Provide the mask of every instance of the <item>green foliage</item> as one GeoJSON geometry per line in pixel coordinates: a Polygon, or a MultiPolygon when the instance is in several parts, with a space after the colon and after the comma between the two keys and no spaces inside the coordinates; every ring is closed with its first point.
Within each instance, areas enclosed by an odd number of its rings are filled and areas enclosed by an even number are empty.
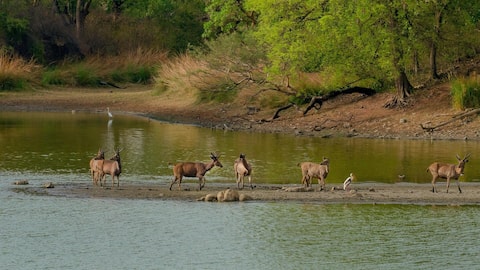
{"type": "Polygon", "coordinates": [[[0,91],[14,91],[26,88],[27,83],[25,79],[21,77],[17,76],[8,75],[0,73],[0,91]]]}
{"type": "MultiPolygon", "coordinates": [[[[201,37],[203,32],[203,24],[202,20],[205,16],[205,5],[203,0],[178,1],[172,0],[139,0],[135,1],[131,0],[125,4],[124,14],[128,15],[134,18],[142,19],[143,23],[148,23],[155,22],[149,30],[162,30],[158,33],[159,41],[165,44],[165,49],[176,52],[183,52],[191,45],[195,46],[200,45],[202,41],[201,37]]],[[[138,25],[134,25],[131,29],[131,34],[135,34],[135,30],[138,25]]]]}
{"type": "Polygon", "coordinates": [[[142,83],[143,84],[150,82],[153,76],[156,72],[156,69],[152,67],[142,65],[138,66],[129,65],[124,69],[116,69],[111,72],[110,77],[116,82],[142,83]]]}
{"type": "Polygon", "coordinates": [[[98,86],[99,84],[100,79],[96,74],[94,70],[90,69],[87,66],[79,65],[74,72],[75,85],[80,86],[98,86]]]}
{"type": "Polygon", "coordinates": [[[41,83],[43,86],[54,85],[64,85],[66,84],[66,80],[65,79],[62,75],[60,71],[57,69],[51,69],[53,70],[48,70],[46,71],[42,74],[41,83]]]}
{"type": "Polygon", "coordinates": [[[480,108],[480,80],[477,78],[471,78],[469,79],[458,79],[452,82],[452,88],[451,90],[453,106],[458,109],[475,108],[480,108]]]}
{"type": "Polygon", "coordinates": [[[209,20],[203,24],[204,30],[203,37],[208,38],[215,38],[222,35],[236,33],[242,33],[254,25],[255,25],[259,15],[254,10],[245,10],[244,0],[211,0],[208,1],[205,9],[209,16],[209,20]]]}

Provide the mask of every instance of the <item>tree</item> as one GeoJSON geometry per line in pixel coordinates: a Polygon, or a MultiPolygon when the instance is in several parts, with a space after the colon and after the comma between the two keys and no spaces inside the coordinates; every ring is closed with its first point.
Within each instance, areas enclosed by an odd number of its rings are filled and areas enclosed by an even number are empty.
{"type": "Polygon", "coordinates": [[[258,17],[258,13],[253,10],[245,9],[244,0],[208,0],[205,9],[208,15],[208,19],[204,24],[204,31],[203,36],[206,38],[215,38],[223,34],[230,34],[234,32],[242,32],[253,27],[257,24],[258,17]]]}

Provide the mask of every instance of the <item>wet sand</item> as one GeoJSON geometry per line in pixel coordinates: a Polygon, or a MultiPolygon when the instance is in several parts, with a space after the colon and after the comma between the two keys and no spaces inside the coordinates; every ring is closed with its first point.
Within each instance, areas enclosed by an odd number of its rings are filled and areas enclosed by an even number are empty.
{"type": "Polygon", "coordinates": [[[40,185],[12,186],[13,191],[37,195],[58,196],[74,198],[124,199],[145,200],[176,200],[205,203],[197,200],[208,194],[216,194],[220,191],[230,188],[249,196],[251,201],[264,202],[290,202],[324,204],[401,204],[424,205],[480,205],[480,183],[461,183],[462,193],[459,193],[455,183],[450,185],[449,193],[446,193],[446,185],[443,181],[437,184],[438,193],[432,193],[430,184],[399,183],[393,184],[371,183],[364,183],[356,184],[350,192],[340,190],[340,185],[327,184],[327,189],[319,192],[316,185],[314,191],[293,192],[284,190],[287,188],[297,189],[301,185],[257,185],[253,190],[249,188],[238,190],[233,184],[208,183],[200,192],[196,183],[182,184],[182,190],[178,190],[176,185],[170,192],[167,185],[138,183],[122,183],[120,187],[104,187],[94,186],[90,183],[76,183],[54,184],[55,188],[44,188],[40,185]]]}

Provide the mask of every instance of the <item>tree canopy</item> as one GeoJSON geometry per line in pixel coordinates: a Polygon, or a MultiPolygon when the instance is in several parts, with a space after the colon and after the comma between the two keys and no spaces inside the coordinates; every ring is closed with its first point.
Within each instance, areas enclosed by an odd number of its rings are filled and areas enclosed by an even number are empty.
{"type": "MultiPolygon", "coordinates": [[[[401,99],[405,98],[411,90],[409,76],[421,69],[431,70],[430,75],[432,79],[438,78],[437,70],[439,65],[444,67],[446,63],[454,61],[463,57],[477,54],[480,45],[478,31],[480,3],[473,1],[449,0],[418,1],[414,0],[373,0],[345,1],[341,0],[305,1],[243,0],[243,10],[258,13],[257,25],[251,32],[266,49],[270,63],[269,72],[293,77],[297,72],[318,72],[331,71],[348,80],[367,80],[374,83],[374,87],[383,88],[395,85],[401,99]]],[[[225,14],[225,10],[210,9],[210,17],[216,18],[210,25],[205,25],[207,31],[214,27],[221,29],[223,21],[218,16],[228,17],[233,14],[225,14]]]]}

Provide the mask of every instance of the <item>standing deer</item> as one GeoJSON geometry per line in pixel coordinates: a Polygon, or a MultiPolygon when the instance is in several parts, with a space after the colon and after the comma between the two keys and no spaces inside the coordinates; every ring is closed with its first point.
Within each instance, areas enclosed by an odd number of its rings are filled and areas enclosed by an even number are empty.
{"type": "Polygon", "coordinates": [[[112,179],[112,187],[114,187],[114,180],[116,176],[117,178],[117,187],[119,187],[119,176],[121,173],[121,168],[120,149],[116,149],[118,150],[115,150],[115,155],[109,160],[105,160],[103,164],[103,170],[102,168],[103,176],[103,186],[105,186],[106,178],[106,174],[107,174],[111,175],[112,179]]]}
{"type": "Polygon", "coordinates": [[[457,154],[456,156],[458,163],[457,165],[453,164],[449,164],[436,162],[432,163],[427,169],[432,175],[432,192],[436,193],[437,191],[435,184],[438,178],[442,178],[447,180],[447,184],[446,191],[448,193],[450,183],[450,179],[455,179],[457,182],[457,186],[460,194],[462,191],[459,184],[459,179],[458,181],[459,176],[463,175],[465,165],[468,161],[468,159],[471,154],[467,154],[462,160],[457,154]]]}
{"type": "Polygon", "coordinates": [[[178,181],[178,189],[181,190],[181,182],[183,177],[199,177],[199,191],[203,188],[205,184],[205,174],[211,169],[215,166],[222,167],[224,166],[219,162],[219,157],[213,153],[211,153],[210,157],[212,161],[208,163],[192,162],[181,162],[176,164],[173,168],[174,179],[172,181],[169,189],[171,190],[175,182],[178,181]]]}
{"type": "Polygon", "coordinates": [[[251,180],[251,176],[252,168],[245,158],[245,154],[240,154],[239,158],[235,160],[234,165],[234,170],[238,189],[243,189],[244,187],[244,177],[248,175],[249,184],[251,189],[253,189],[252,181],[251,180]],[[241,182],[241,186],[240,188],[240,184],[241,182]]]}
{"type": "Polygon", "coordinates": [[[320,164],[311,162],[303,162],[296,164],[301,167],[302,173],[302,184],[306,185],[304,186],[308,188],[311,184],[312,177],[313,178],[318,178],[318,182],[320,186],[320,190],[324,190],[325,188],[325,179],[327,178],[329,171],[329,159],[323,156],[323,160],[320,164]]]}
{"type": "Polygon", "coordinates": [[[97,186],[98,182],[99,180],[101,185],[101,180],[103,176],[103,169],[102,171],[104,160],[104,151],[101,149],[99,149],[97,155],[98,156],[96,156],[90,160],[90,172],[92,179],[93,184],[97,186]]]}

